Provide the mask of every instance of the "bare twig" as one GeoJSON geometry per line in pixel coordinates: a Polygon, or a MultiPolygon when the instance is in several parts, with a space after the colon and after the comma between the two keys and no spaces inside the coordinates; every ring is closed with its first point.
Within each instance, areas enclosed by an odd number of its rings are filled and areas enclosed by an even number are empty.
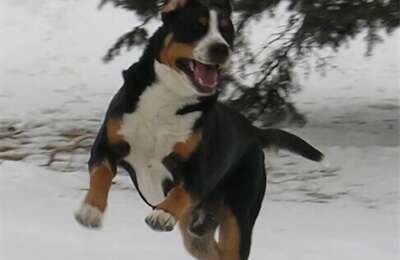
{"type": "Polygon", "coordinates": [[[87,145],[81,144],[86,140],[95,138],[94,137],[94,135],[90,134],[86,135],[84,135],[77,138],[70,144],[54,147],[54,150],[50,153],[48,162],[42,166],[51,166],[52,164],[55,160],[56,155],[59,153],[66,152],[70,152],[70,153],[78,149],[87,149],[91,147],[91,145],[87,145]]]}
{"type": "Polygon", "coordinates": [[[0,139],[10,138],[14,138],[17,135],[23,133],[23,131],[21,130],[17,130],[15,131],[14,131],[6,133],[2,134],[4,133],[0,133],[0,139]]]}
{"type": "Polygon", "coordinates": [[[17,161],[19,161],[25,159],[25,158],[30,155],[27,153],[18,153],[7,151],[9,152],[4,152],[0,153],[0,160],[17,161]]]}

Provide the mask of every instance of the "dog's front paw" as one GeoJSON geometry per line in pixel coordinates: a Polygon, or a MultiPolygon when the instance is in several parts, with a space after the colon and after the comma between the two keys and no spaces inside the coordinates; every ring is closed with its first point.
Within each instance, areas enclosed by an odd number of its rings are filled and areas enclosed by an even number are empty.
{"type": "Polygon", "coordinates": [[[172,231],[175,225],[176,225],[176,221],[174,217],[170,214],[161,209],[155,209],[151,214],[146,217],[145,221],[153,230],[158,231],[172,231]]]}
{"type": "Polygon", "coordinates": [[[87,204],[83,204],[75,213],[75,219],[82,225],[89,228],[100,228],[102,223],[103,212],[101,210],[94,206],[87,204]]]}

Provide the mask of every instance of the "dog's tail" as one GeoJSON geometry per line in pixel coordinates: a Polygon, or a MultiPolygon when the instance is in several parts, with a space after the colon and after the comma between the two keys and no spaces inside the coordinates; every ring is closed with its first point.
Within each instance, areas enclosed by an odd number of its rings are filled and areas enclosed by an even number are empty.
{"type": "Polygon", "coordinates": [[[258,127],[256,131],[262,143],[265,148],[280,149],[284,149],[311,160],[313,161],[320,162],[324,161],[324,155],[317,149],[299,137],[295,135],[282,130],[270,128],[268,129],[258,129],[258,127]]]}

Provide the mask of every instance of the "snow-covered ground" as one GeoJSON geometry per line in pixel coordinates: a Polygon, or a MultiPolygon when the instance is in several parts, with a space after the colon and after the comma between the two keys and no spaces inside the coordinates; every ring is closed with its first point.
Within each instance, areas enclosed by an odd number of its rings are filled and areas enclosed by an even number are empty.
{"type": "MultiPolygon", "coordinates": [[[[0,260],[51,259],[159,259],[190,259],[183,249],[178,232],[166,233],[154,233],[143,222],[150,210],[140,199],[126,176],[117,177],[103,229],[99,231],[90,231],[79,226],[72,217],[87,187],[88,179],[84,164],[88,156],[84,150],[79,151],[72,157],[62,154],[50,170],[39,166],[48,160],[49,145],[63,144],[82,134],[96,132],[108,101],[122,82],[121,70],[129,66],[141,53],[133,50],[109,65],[102,64],[101,57],[118,36],[129,30],[136,20],[130,13],[108,7],[98,13],[96,0],[65,0],[61,1],[1,0],[0,5],[0,31],[2,35],[0,57],[0,260]]],[[[399,115],[400,75],[399,32],[376,48],[374,57],[364,58],[364,45],[359,38],[335,58],[338,69],[328,71],[326,77],[316,74],[300,79],[305,89],[292,97],[299,109],[307,114],[309,121],[305,128],[289,129],[308,140],[326,153],[333,165],[341,167],[335,172],[321,172],[318,165],[285,153],[270,158],[269,185],[265,202],[255,230],[251,259],[298,260],[326,260],[337,259],[394,260],[400,258],[399,187],[399,115]]]]}

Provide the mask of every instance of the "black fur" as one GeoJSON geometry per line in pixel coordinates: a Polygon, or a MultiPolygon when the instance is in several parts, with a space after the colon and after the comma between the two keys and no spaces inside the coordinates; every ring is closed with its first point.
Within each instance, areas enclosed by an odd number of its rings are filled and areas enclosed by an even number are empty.
{"type": "Polygon", "coordinates": [[[226,3],[230,2],[226,0],[221,0],[217,1],[188,1],[188,4],[184,7],[171,12],[165,13],[161,16],[164,23],[173,34],[174,39],[179,42],[186,43],[191,43],[198,40],[207,33],[207,27],[198,22],[199,17],[209,17],[209,9],[212,8],[217,9],[220,17],[228,19],[230,25],[220,28],[221,34],[230,46],[233,47],[234,35],[234,29],[230,19],[231,9],[226,3]]]}
{"type": "Polygon", "coordinates": [[[302,156],[308,159],[319,162],[323,160],[324,156],[322,153],[300,138],[294,135],[284,131],[277,129],[257,129],[258,135],[264,147],[274,147],[288,150],[289,151],[302,156]]]}

